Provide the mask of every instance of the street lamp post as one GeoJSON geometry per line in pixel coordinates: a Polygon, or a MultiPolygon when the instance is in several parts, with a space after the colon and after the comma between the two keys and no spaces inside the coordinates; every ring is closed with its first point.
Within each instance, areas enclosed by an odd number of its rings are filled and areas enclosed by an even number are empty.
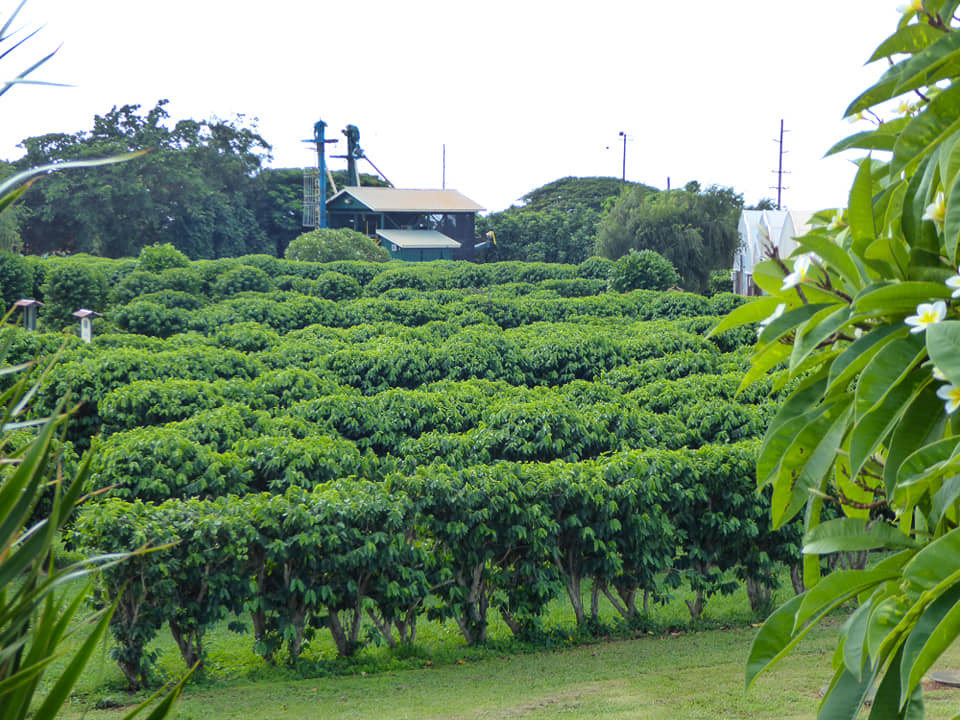
{"type": "Polygon", "coordinates": [[[625,185],[626,177],[626,145],[628,137],[626,133],[622,131],[620,131],[618,136],[622,137],[623,143],[623,149],[622,172],[622,184],[625,185]]]}

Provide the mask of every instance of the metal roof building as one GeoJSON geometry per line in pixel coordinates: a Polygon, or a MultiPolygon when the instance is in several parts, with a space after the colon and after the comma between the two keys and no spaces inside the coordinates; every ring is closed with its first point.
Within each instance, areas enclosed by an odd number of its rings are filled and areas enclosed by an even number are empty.
{"type": "Polygon", "coordinates": [[[743,210],[738,225],[740,245],[735,255],[732,271],[733,291],[741,295],[756,295],[761,294],[753,282],[753,266],[765,259],[766,246],[776,247],[781,258],[787,258],[797,246],[795,238],[805,234],[810,228],[809,221],[812,216],[811,212],[783,210],[743,210]]]}
{"type": "Polygon", "coordinates": [[[472,249],[475,242],[475,214],[484,208],[455,190],[401,189],[386,187],[346,187],[327,201],[327,215],[330,228],[351,228],[372,237],[380,237],[393,257],[406,260],[452,259],[462,249],[472,249]]]}

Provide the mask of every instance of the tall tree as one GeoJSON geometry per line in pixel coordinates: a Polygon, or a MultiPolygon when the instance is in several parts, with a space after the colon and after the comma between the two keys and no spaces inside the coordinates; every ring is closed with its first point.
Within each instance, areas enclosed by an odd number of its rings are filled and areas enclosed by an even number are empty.
{"type": "Polygon", "coordinates": [[[714,186],[703,189],[694,181],[682,190],[648,194],[637,188],[621,196],[604,216],[598,228],[596,246],[598,253],[610,259],[617,259],[632,250],[650,249],[662,255],[672,262],[681,276],[684,288],[701,293],[706,288],[711,270],[730,267],[738,240],[737,219],[743,204],[742,196],[730,188],[714,186]]]}
{"type": "Polygon", "coordinates": [[[111,155],[125,151],[145,149],[151,152],[136,161],[100,169],[50,174],[24,194],[26,211],[21,232],[26,250],[34,253],[55,251],[88,252],[112,257],[137,255],[143,246],[169,242],[193,259],[273,251],[251,208],[258,190],[256,175],[269,155],[270,145],[239,117],[234,122],[217,119],[206,121],[180,120],[171,128],[164,123],[169,117],[164,99],[144,115],[137,104],[115,107],[103,116],[96,116],[91,130],[71,134],[57,133],[24,139],[25,155],[17,165],[28,166],[111,155]]]}
{"type": "Polygon", "coordinates": [[[575,177],[571,176],[552,181],[524,195],[522,209],[526,211],[543,211],[550,210],[571,211],[577,208],[586,207],[600,213],[608,200],[617,198],[626,188],[648,193],[657,192],[655,188],[631,182],[625,185],[620,179],[612,177],[575,177]]]}
{"type": "Polygon", "coordinates": [[[543,211],[529,211],[519,208],[511,208],[505,211],[478,218],[477,232],[482,236],[493,230],[496,243],[485,252],[484,259],[491,262],[513,260],[541,262],[579,263],[590,256],[593,245],[595,230],[600,218],[599,213],[590,208],[581,206],[565,212],[554,209],[543,211]]]}
{"type": "MultiPolygon", "coordinates": [[[[511,207],[504,211],[478,218],[477,231],[481,236],[492,230],[497,244],[489,249],[484,256],[487,261],[517,260],[543,262],[580,263],[592,254],[595,234],[603,209],[617,198],[624,186],[620,179],[608,177],[564,177],[546,184],[523,196],[524,205],[511,207]]],[[[630,183],[626,185],[639,193],[656,192],[652,187],[630,183]]]]}

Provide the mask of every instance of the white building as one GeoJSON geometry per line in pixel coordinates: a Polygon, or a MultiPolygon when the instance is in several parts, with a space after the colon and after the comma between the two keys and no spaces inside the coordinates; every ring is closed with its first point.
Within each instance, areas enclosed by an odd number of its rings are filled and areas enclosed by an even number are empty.
{"type": "Polygon", "coordinates": [[[734,257],[732,272],[733,292],[744,296],[759,295],[760,291],[753,282],[753,269],[756,264],[767,258],[767,249],[772,247],[778,250],[779,257],[787,258],[797,246],[794,238],[805,234],[810,228],[809,221],[814,213],[800,211],[780,210],[743,210],[738,225],[740,245],[734,257]]]}

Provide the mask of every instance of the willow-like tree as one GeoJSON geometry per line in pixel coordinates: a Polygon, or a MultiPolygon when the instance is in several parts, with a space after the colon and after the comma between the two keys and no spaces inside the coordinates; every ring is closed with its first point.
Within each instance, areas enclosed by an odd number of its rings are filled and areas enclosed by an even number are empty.
{"type": "Polygon", "coordinates": [[[643,186],[637,186],[618,198],[602,219],[597,230],[596,249],[599,254],[610,259],[617,259],[632,250],[652,250],[668,259],[680,274],[684,289],[702,293],[707,287],[710,270],[731,268],[734,251],[738,245],[737,220],[744,203],[742,197],[731,189],[713,186],[702,190],[697,182],[691,182],[683,190],[651,193],[643,186]]]}

